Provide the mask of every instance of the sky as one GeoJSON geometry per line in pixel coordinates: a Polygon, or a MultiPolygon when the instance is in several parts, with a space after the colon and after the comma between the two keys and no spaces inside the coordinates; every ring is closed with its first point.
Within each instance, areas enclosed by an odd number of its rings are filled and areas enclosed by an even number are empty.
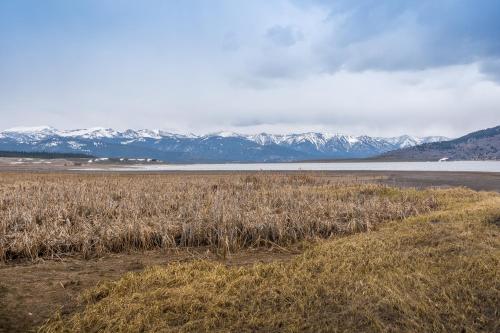
{"type": "Polygon", "coordinates": [[[282,133],[317,131],[388,136],[406,134],[459,136],[468,132],[500,125],[500,1],[496,0],[241,0],[0,0],[0,129],[21,126],[49,125],[63,130],[99,126],[120,129],[158,128],[176,132],[201,134],[225,130],[251,134],[259,132],[282,133]]]}

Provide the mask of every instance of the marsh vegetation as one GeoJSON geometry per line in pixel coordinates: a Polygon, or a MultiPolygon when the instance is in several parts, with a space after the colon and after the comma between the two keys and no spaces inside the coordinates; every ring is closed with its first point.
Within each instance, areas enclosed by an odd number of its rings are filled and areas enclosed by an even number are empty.
{"type": "Polygon", "coordinates": [[[376,231],[319,241],[304,253],[288,261],[253,265],[242,267],[229,267],[219,262],[204,260],[149,268],[139,273],[129,273],[116,282],[107,282],[85,292],[81,299],[81,309],[69,316],[57,315],[42,327],[42,332],[85,332],[89,331],[118,332],[140,331],[161,332],[497,332],[500,324],[499,306],[500,302],[500,233],[498,226],[500,215],[500,199],[497,194],[473,203],[457,200],[441,210],[384,224],[376,231]]]}
{"type": "Polygon", "coordinates": [[[0,260],[59,256],[67,254],[79,254],[90,257],[109,252],[166,248],[208,246],[226,252],[244,248],[276,245],[285,246],[295,242],[371,230],[383,222],[428,212],[439,208],[440,198],[461,196],[461,191],[419,191],[411,189],[397,189],[382,185],[366,184],[359,181],[339,180],[299,174],[252,174],[227,176],[167,175],[94,175],[56,174],[38,175],[2,175],[0,182],[0,260]]]}
{"type": "MultiPolygon", "coordinates": [[[[38,307],[37,325],[51,316],[39,329],[43,332],[128,332],[132,331],[195,332],[272,332],[399,331],[497,331],[500,324],[499,306],[500,302],[500,195],[492,192],[478,192],[462,188],[436,189],[401,188],[373,183],[373,179],[358,177],[337,177],[320,173],[134,174],[3,173],[0,177],[0,254],[3,278],[14,282],[16,272],[24,271],[36,280],[37,269],[44,272],[44,281],[14,287],[3,283],[5,300],[15,301],[17,292],[27,307],[38,307]],[[63,313],[54,306],[47,311],[42,301],[31,302],[22,290],[34,285],[50,293],[55,301],[68,303],[67,293],[81,295],[63,313]],[[141,256],[152,256],[147,250],[155,251],[154,266],[144,265],[141,256]],[[65,261],[80,272],[64,274],[65,261]],[[51,270],[57,278],[72,279],[50,281],[51,270]],[[101,265],[110,265],[110,272],[104,272],[101,265]],[[243,253],[244,260],[231,260],[243,253]],[[24,270],[15,270],[20,261],[24,270]],[[179,251],[176,256],[167,251],[179,251]]],[[[22,319],[27,308],[0,300],[0,320],[15,328],[19,320],[7,320],[13,316],[22,319]]]]}

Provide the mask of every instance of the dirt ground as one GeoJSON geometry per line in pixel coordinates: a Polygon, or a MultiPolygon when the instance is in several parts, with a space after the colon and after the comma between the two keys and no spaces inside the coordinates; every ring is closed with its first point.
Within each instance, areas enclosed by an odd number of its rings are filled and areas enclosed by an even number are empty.
{"type": "MultiPolygon", "coordinates": [[[[430,171],[285,171],[277,173],[302,173],[314,175],[318,177],[334,178],[340,180],[346,180],[346,179],[363,182],[369,182],[380,183],[392,186],[424,188],[429,187],[442,187],[444,188],[462,186],[479,191],[493,191],[500,192],[500,173],[474,172],[452,172],[446,171],[442,172],[430,171]]],[[[239,171],[229,171],[223,172],[219,171],[207,172],[196,172],[192,171],[180,172],[177,171],[173,173],[191,173],[212,175],[232,173],[243,173],[239,171]]],[[[251,173],[256,171],[249,171],[245,173],[251,173]]],[[[263,171],[266,172],[278,172],[276,171],[263,171]]]]}
{"type": "MultiPolygon", "coordinates": [[[[363,181],[367,181],[378,182],[394,186],[423,188],[431,186],[444,187],[464,186],[476,190],[500,192],[500,173],[472,172],[457,172],[447,171],[443,172],[427,171],[285,171],[288,173],[308,173],[323,177],[344,178],[357,179],[363,181]]],[[[86,167],[91,167],[95,165],[86,163],[85,159],[73,159],[69,160],[63,159],[41,160],[9,158],[0,158],[0,172],[65,172],[76,173],[84,171],[86,167]],[[79,171],[74,171],[75,166],[82,169],[79,171]]],[[[202,172],[196,171],[159,171],[157,172],[130,172],[134,174],[184,173],[189,174],[217,175],[219,174],[238,173],[251,173],[255,171],[244,172],[238,171],[206,171],[202,172]]],[[[100,168],[115,167],[118,165],[108,164],[99,164],[100,168]]],[[[277,172],[275,171],[263,171],[266,172],[277,172]]],[[[128,172],[121,172],[125,174],[128,172]]]]}
{"type": "Polygon", "coordinates": [[[34,330],[50,316],[58,310],[62,313],[68,313],[73,311],[77,305],[77,297],[83,290],[94,286],[101,281],[117,279],[127,272],[139,271],[149,266],[158,265],[164,265],[173,262],[201,259],[217,260],[229,265],[246,265],[258,262],[265,262],[287,260],[299,252],[293,252],[282,249],[270,249],[248,250],[233,254],[224,259],[206,249],[182,249],[184,250],[154,251],[126,254],[111,254],[96,259],[86,260],[79,258],[67,258],[56,260],[41,260],[36,263],[27,262],[19,263],[0,264],[0,332],[26,332],[34,330]]]}
{"type": "Polygon", "coordinates": [[[376,181],[385,184],[394,186],[422,188],[429,187],[450,187],[463,186],[474,190],[483,191],[493,191],[500,192],[500,173],[465,172],[428,172],[394,171],[368,172],[358,171],[351,174],[354,175],[368,177],[372,176],[377,177],[376,181]]]}

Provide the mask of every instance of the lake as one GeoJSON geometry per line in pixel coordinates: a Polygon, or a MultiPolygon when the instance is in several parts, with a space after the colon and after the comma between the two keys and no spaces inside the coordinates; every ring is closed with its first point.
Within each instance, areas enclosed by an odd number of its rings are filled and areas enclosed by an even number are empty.
{"type": "Polygon", "coordinates": [[[300,171],[444,171],[467,172],[500,172],[500,161],[451,161],[447,162],[342,162],[320,163],[237,163],[215,164],[147,164],[135,165],[86,168],[82,170],[95,171],[198,171],[300,171]]]}

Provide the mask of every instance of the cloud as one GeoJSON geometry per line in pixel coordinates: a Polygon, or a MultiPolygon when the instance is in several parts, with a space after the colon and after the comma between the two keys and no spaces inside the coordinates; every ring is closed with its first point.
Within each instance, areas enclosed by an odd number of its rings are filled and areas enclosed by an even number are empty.
{"type": "Polygon", "coordinates": [[[152,0],[115,2],[91,0],[78,3],[77,7],[58,0],[49,0],[42,6],[35,0],[0,2],[0,114],[5,127],[44,124],[65,128],[92,126],[125,127],[157,127],[186,132],[204,132],[228,129],[249,132],[264,130],[275,132],[322,130],[359,134],[394,135],[405,133],[457,135],[475,129],[497,125],[500,100],[500,1],[430,0],[345,0],[205,1],[201,0],[169,1],[152,0]]]}
{"type": "Polygon", "coordinates": [[[480,65],[480,69],[482,73],[483,73],[490,79],[495,81],[500,82],[500,58],[494,58],[492,59],[487,59],[482,61],[480,65]]]}
{"type": "Polygon", "coordinates": [[[486,72],[491,68],[488,64],[500,59],[500,2],[496,1],[480,0],[475,2],[446,0],[442,1],[420,0],[399,1],[343,0],[330,1],[322,0],[311,1],[293,0],[282,15],[274,17],[276,22],[263,22],[265,31],[263,40],[250,37],[251,45],[240,53],[241,58],[246,59],[240,73],[246,69],[246,75],[254,77],[248,81],[284,79],[298,79],[327,72],[332,73],[342,70],[357,72],[374,70],[389,71],[423,70],[449,66],[486,62],[480,69],[491,79],[498,77],[493,73],[486,72]]]}
{"type": "MultiPolygon", "coordinates": [[[[471,1],[454,1],[450,0],[440,1],[425,0],[393,1],[348,0],[326,1],[312,1],[315,6],[320,6],[329,13],[328,22],[329,35],[316,46],[316,50],[321,54],[320,60],[328,71],[346,69],[354,71],[373,70],[395,71],[404,70],[417,70],[477,62],[483,59],[500,59],[500,2],[487,0],[471,1]]],[[[305,6],[304,0],[297,2],[305,6]]]]}
{"type": "Polygon", "coordinates": [[[186,114],[190,128],[198,126],[198,131],[208,127],[212,130],[223,128],[248,133],[264,131],[277,133],[284,132],[320,130],[358,134],[387,135],[398,135],[404,133],[419,135],[434,135],[438,134],[454,136],[476,129],[490,127],[497,121],[497,106],[500,102],[500,86],[483,80],[477,65],[458,65],[420,71],[401,71],[395,72],[373,71],[356,72],[348,71],[339,71],[334,74],[323,74],[309,77],[303,80],[286,81],[270,89],[235,89],[220,87],[211,94],[192,101],[188,109],[201,108],[206,112],[197,115],[196,120],[186,114]]]}
{"type": "Polygon", "coordinates": [[[297,27],[289,26],[285,26],[275,25],[267,30],[266,37],[276,45],[283,47],[288,47],[292,46],[297,43],[303,39],[303,35],[301,31],[297,27]]]}

